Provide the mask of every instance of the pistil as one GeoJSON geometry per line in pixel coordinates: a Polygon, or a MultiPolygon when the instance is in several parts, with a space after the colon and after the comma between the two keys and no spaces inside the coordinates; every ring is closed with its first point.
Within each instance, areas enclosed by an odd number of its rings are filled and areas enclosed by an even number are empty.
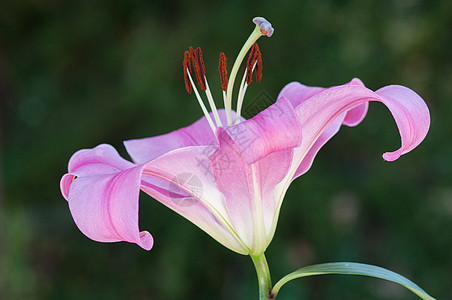
{"type": "Polygon", "coordinates": [[[245,56],[248,51],[253,45],[262,35],[267,35],[269,38],[273,33],[274,29],[272,27],[270,22],[265,19],[261,17],[257,17],[252,20],[256,25],[255,29],[248,38],[239,53],[233,66],[229,80],[228,88],[226,93],[227,99],[225,106],[226,113],[228,122],[228,126],[232,125],[231,114],[231,108],[233,87],[236,76],[240,66],[245,56]]]}

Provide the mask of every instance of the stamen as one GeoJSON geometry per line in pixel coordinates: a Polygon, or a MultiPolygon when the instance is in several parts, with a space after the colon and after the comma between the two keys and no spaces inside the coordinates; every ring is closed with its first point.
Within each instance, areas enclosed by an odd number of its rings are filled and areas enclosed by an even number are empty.
{"type": "Polygon", "coordinates": [[[188,75],[188,73],[192,73],[191,72],[190,55],[188,51],[185,51],[184,54],[183,66],[184,76],[185,87],[188,93],[191,94],[192,90],[190,81],[188,75]]]}
{"type": "Polygon", "coordinates": [[[228,90],[227,89],[228,82],[226,64],[227,66],[227,60],[225,55],[222,51],[220,54],[219,63],[220,81],[221,81],[222,89],[224,91],[228,90]]]}
{"type": "Polygon", "coordinates": [[[192,46],[188,49],[190,50],[190,55],[193,65],[197,81],[201,89],[206,90],[205,80],[204,82],[205,71],[204,62],[203,62],[201,49],[198,47],[195,51],[192,46]]]}
{"type": "Polygon", "coordinates": [[[254,43],[248,57],[247,64],[246,69],[247,67],[246,81],[248,85],[251,83],[252,79],[252,72],[254,68],[255,64],[258,59],[258,58],[260,55],[260,51],[258,46],[257,43],[254,43]]]}

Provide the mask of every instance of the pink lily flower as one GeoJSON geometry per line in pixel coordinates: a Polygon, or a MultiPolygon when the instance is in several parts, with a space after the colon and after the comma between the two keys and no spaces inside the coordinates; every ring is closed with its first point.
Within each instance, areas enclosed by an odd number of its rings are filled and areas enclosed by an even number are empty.
{"type": "Polygon", "coordinates": [[[388,108],[396,123],[401,137],[401,145],[398,150],[383,154],[384,160],[393,161],[416,147],[426,136],[430,123],[429,110],[420,96],[406,87],[395,85],[386,86],[374,92],[366,87],[359,79],[353,79],[350,83],[328,88],[310,87],[294,82],[284,87],[274,104],[251,119],[245,120],[240,115],[242,103],[253,72],[259,82],[262,75],[261,53],[255,42],[261,35],[270,36],[273,32],[271,24],[263,18],[255,18],[256,28],[239,54],[228,81],[226,74],[226,59],[223,52],[220,56],[220,74],[225,105],[225,110],[216,110],[206,78],[200,48],[185,53],[184,68],[187,91],[194,90],[205,116],[191,125],[160,136],[126,141],[125,146],[134,163],[124,160],[111,145],[102,144],[92,149],[79,150],[70,158],[67,174],[61,178],[61,192],[68,202],[71,213],[77,226],[88,237],[99,242],[112,242],[123,241],[134,243],[147,250],[153,247],[153,238],[149,232],[140,230],[138,224],[139,194],[141,190],[195,224],[224,246],[238,253],[256,255],[263,253],[273,238],[276,229],[279,212],[286,192],[293,180],[309,170],[317,153],[324,144],[337,133],[342,125],[357,126],[366,115],[369,101],[381,102],[388,108]],[[241,62],[252,46],[247,68],[240,86],[236,113],[231,108],[233,84],[241,62]],[[204,90],[212,111],[208,113],[191,77],[191,60],[199,87],[204,90]]]}

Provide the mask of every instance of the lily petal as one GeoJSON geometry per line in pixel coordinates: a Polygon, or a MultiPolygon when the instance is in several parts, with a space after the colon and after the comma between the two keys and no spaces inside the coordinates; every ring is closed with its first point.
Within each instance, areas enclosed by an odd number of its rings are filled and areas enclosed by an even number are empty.
{"type": "Polygon", "coordinates": [[[299,122],[296,114],[290,102],[281,96],[278,101],[251,119],[245,121],[233,126],[230,126],[224,129],[220,128],[220,132],[217,136],[224,136],[224,130],[239,147],[240,155],[243,153],[248,163],[252,164],[271,153],[300,146],[301,140],[301,130],[299,126],[299,122]]]}
{"type": "Polygon", "coordinates": [[[428,107],[420,96],[413,91],[405,87],[396,85],[391,85],[377,90],[376,93],[380,99],[390,110],[395,120],[401,136],[401,147],[396,151],[383,154],[383,158],[388,161],[393,161],[397,159],[402,155],[412,150],[422,142],[428,131],[430,124],[430,117],[428,107]]]}
{"type": "Polygon", "coordinates": [[[161,203],[179,214],[203,230],[213,238],[226,247],[241,254],[248,254],[249,250],[237,241],[237,240],[218,219],[203,203],[200,199],[197,199],[197,192],[186,192],[185,189],[189,188],[190,181],[197,181],[196,175],[190,173],[191,179],[189,176],[183,177],[179,174],[181,183],[187,183],[187,186],[181,185],[176,187],[176,182],[170,183],[164,181],[166,186],[170,189],[160,188],[152,183],[156,178],[146,178],[142,185],[142,190],[161,203]],[[175,193],[175,191],[184,191],[180,193],[175,193]]]}
{"type": "Polygon", "coordinates": [[[60,182],[60,189],[64,198],[68,201],[68,197],[70,186],[73,181],[76,177],[75,175],[71,174],[64,174],[60,182]]]}
{"type": "Polygon", "coordinates": [[[146,250],[150,250],[153,245],[153,237],[146,231],[139,232],[138,221],[138,202],[142,172],[145,165],[136,166],[120,157],[112,146],[103,144],[92,149],[80,150],[73,155],[69,163],[69,173],[64,176],[61,181],[62,192],[68,201],[71,213],[77,226],[85,235],[94,240],[102,242],[110,242],[125,241],[137,244],[146,250]]]}
{"type": "Polygon", "coordinates": [[[389,86],[374,92],[360,85],[344,85],[325,90],[308,99],[295,108],[301,123],[303,140],[301,146],[295,149],[294,155],[303,168],[295,173],[297,177],[306,171],[306,166],[311,164],[313,156],[312,151],[316,153],[320,148],[339,128],[340,124],[335,118],[341,118],[341,124],[348,116],[343,114],[352,111],[354,121],[349,119],[349,123],[353,124],[362,117],[364,110],[356,112],[363,103],[370,101],[379,101],[386,105],[394,117],[401,136],[401,148],[394,152],[385,154],[384,159],[391,161],[397,159],[400,155],[408,152],[415,148],[426,136],[430,122],[429,111],[424,101],[414,92],[406,87],[398,86],[389,86]]]}
{"type": "MultiPolygon", "coordinates": [[[[206,117],[204,116],[192,124],[169,133],[153,137],[124,141],[124,144],[129,154],[134,162],[140,164],[154,159],[168,152],[179,148],[191,146],[218,145],[218,141],[210,128],[206,117]]],[[[217,110],[223,124],[227,124],[226,114],[224,109],[217,110]]],[[[233,119],[235,119],[235,112],[232,112],[233,119]]],[[[211,117],[213,118],[213,114],[211,113],[211,117]]]]}
{"type": "Polygon", "coordinates": [[[293,107],[296,107],[308,99],[326,89],[322,87],[315,87],[307,86],[298,82],[291,82],[284,86],[278,95],[277,99],[283,97],[290,101],[293,107]]]}
{"type": "Polygon", "coordinates": [[[290,103],[282,97],[273,105],[252,119],[230,127],[217,129],[217,134],[221,145],[216,152],[210,156],[213,173],[217,187],[225,196],[227,211],[234,227],[243,241],[253,253],[262,253],[268,245],[268,238],[275,216],[276,205],[275,186],[283,180],[290,168],[293,154],[293,148],[301,143],[300,129],[298,120],[290,103]]]}
{"type": "MultiPolygon", "coordinates": [[[[285,86],[279,94],[278,98],[283,97],[288,99],[291,103],[294,108],[310,98],[327,89],[328,88],[317,87],[313,87],[307,86],[297,82],[292,82],[285,86]]],[[[355,126],[359,124],[364,118],[367,112],[368,108],[368,103],[364,102],[349,110],[346,115],[343,121],[343,125],[351,126],[355,126]]],[[[346,86],[355,85],[365,87],[364,83],[358,78],[354,78],[350,82],[341,86],[346,86]]]]}
{"type": "MultiPolygon", "coordinates": [[[[329,88],[307,86],[298,82],[292,82],[283,87],[277,98],[284,97],[290,101],[293,107],[295,107],[299,105],[306,100],[319,93],[329,88]]],[[[350,85],[354,85],[365,86],[363,82],[359,78],[354,78],[348,83],[344,84],[345,86],[350,85]]]]}
{"type": "MultiPolygon", "coordinates": [[[[381,102],[387,106],[394,118],[399,129],[401,140],[401,148],[396,151],[384,154],[383,158],[388,161],[394,160],[415,148],[426,137],[430,124],[430,117],[428,108],[422,98],[410,89],[400,86],[389,86],[374,92],[360,84],[359,80],[348,84],[327,89],[315,93],[310,99],[303,96],[306,91],[306,87],[295,83],[290,83],[290,93],[281,93],[280,97],[296,97],[296,87],[300,87],[301,101],[291,99],[291,103],[301,103],[295,107],[302,132],[302,144],[298,147],[294,148],[294,152],[292,165],[286,177],[276,188],[277,199],[276,215],[278,215],[286,192],[291,181],[307,171],[310,167],[317,152],[339,129],[342,124],[355,125],[364,118],[367,108],[362,105],[370,101],[376,101],[381,102]]],[[[276,228],[276,222],[273,222],[270,237],[274,235],[276,228]]]]}
{"type": "Polygon", "coordinates": [[[249,254],[249,249],[241,240],[234,229],[225,206],[225,199],[222,193],[218,190],[212,174],[209,156],[218,146],[191,146],[171,151],[148,163],[144,172],[142,190],[163,204],[181,215],[199,227],[229,249],[242,254],[249,254]],[[160,179],[160,184],[156,183],[160,179]]]}
{"type": "MultiPolygon", "coordinates": [[[[364,102],[356,105],[356,106],[349,109],[334,121],[324,130],[305,155],[304,159],[303,159],[293,177],[295,179],[308,171],[312,165],[314,159],[318,152],[339,130],[341,125],[354,126],[358,125],[364,118],[368,109],[368,102],[364,102]]],[[[296,82],[292,82],[285,86],[278,97],[283,97],[288,99],[295,107],[300,105],[305,101],[318,94],[328,89],[327,88],[315,87],[310,87],[296,82]]],[[[364,87],[362,81],[357,78],[355,78],[350,82],[341,86],[341,87],[354,86],[359,86],[364,87]]]]}

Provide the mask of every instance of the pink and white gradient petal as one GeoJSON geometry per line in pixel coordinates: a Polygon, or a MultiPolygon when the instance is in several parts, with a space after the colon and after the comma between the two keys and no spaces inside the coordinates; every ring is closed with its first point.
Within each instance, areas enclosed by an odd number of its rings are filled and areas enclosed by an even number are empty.
{"type": "MultiPolygon", "coordinates": [[[[387,106],[394,118],[399,129],[401,140],[401,148],[389,156],[389,154],[384,157],[393,160],[397,159],[400,155],[414,149],[425,137],[429,127],[430,122],[429,111],[424,101],[415,93],[407,88],[399,86],[390,86],[374,92],[360,85],[342,85],[344,86],[333,87],[315,95],[295,108],[301,124],[303,138],[301,146],[294,149],[299,160],[303,160],[308,152],[329,126],[333,123],[335,119],[369,101],[376,101],[381,102],[387,106]]],[[[354,118],[359,120],[363,118],[358,114],[354,118]]],[[[353,121],[349,123],[357,123],[353,121]]]]}
{"type": "Polygon", "coordinates": [[[224,195],[226,208],[234,228],[243,241],[251,251],[251,253],[258,254],[264,251],[268,243],[268,232],[275,216],[276,202],[274,188],[286,175],[292,160],[292,148],[273,152],[252,164],[248,163],[240,148],[224,130],[220,132],[220,148],[210,158],[217,188],[224,195]]]}
{"type": "Polygon", "coordinates": [[[69,173],[63,176],[61,183],[62,192],[67,198],[71,213],[77,226],[85,235],[94,240],[102,242],[110,242],[125,241],[137,244],[146,250],[150,250],[153,245],[153,237],[146,231],[139,231],[138,222],[138,202],[143,165],[136,166],[122,159],[110,145],[100,145],[95,148],[87,150],[82,150],[74,154],[69,163],[69,173]]]}
{"type": "Polygon", "coordinates": [[[392,114],[395,120],[401,136],[401,147],[397,150],[393,152],[388,152],[383,154],[383,158],[388,161],[393,161],[397,159],[402,155],[412,150],[420,144],[427,134],[430,124],[430,117],[428,107],[420,96],[410,89],[399,85],[390,85],[382,88],[376,91],[380,101],[388,107],[392,114]]]}
{"type": "MultiPolygon", "coordinates": [[[[303,160],[299,164],[298,168],[294,175],[293,179],[297,178],[308,171],[312,165],[314,159],[318,152],[340,129],[341,125],[354,126],[358,125],[365,118],[368,108],[368,102],[363,102],[343,112],[341,116],[339,116],[324,130],[305,155],[303,160]]],[[[285,86],[278,96],[280,98],[286,98],[296,107],[301,105],[306,101],[315,96],[329,89],[328,88],[312,87],[306,86],[297,82],[292,82],[285,86]]],[[[358,86],[365,87],[361,80],[354,78],[351,82],[337,87],[358,86]]],[[[304,154],[295,154],[296,158],[304,154]]]]}
{"type": "Polygon", "coordinates": [[[213,149],[209,146],[194,146],[178,149],[170,152],[148,163],[144,172],[145,175],[142,190],[150,195],[163,204],[181,215],[199,227],[229,249],[242,254],[249,254],[249,249],[242,241],[232,225],[229,213],[225,204],[227,200],[219,190],[212,174],[209,156],[213,149]],[[192,197],[192,205],[179,205],[176,196],[168,194],[169,190],[177,191],[187,198],[192,197]],[[154,186],[150,186],[148,183],[158,178],[167,184],[161,184],[160,190],[154,186]],[[193,180],[179,180],[177,179],[188,175],[193,180]],[[172,189],[170,185],[177,187],[172,189]],[[193,182],[198,183],[193,186],[193,182]]]}
{"type": "Polygon", "coordinates": [[[218,129],[217,134],[221,144],[221,138],[226,132],[239,148],[241,154],[243,154],[248,163],[252,164],[272,153],[287,149],[291,149],[300,145],[302,137],[297,115],[293,107],[289,101],[282,97],[278,101],[252,118],[236,125],[218,129]]]}
{"type": "MultiPolygon", "coordinates": [[[[339,129],[342,124],[355,125],[363,119],[367,110],[366,102],[373,101],[382,102],[389,109],[395,120],[401,137],[401,146],[398,150],[384,154],[383,158],[388,161],[392,161],[415,148],[426,137],[430,124],[430,118],[429,111],[423,99],[410,89],[400,86],[388,86],[374,92],[355,81],[358,84],[348,84],[330,88],[314,94],[312,97],[298,101],[299,105],[294,107],[300,122],[302,142],[299,147],[294,148],[294,155],[291,169],[281,184],[276,187],[279,194],[276,212],[279,213],[283,198],[292,180],[306,172],[310,167],[316,154],[320,149],[339,129]]],[[[294,91],[298,85],[291,82],[290,97],[296,97],[294,91]]],[[[302,85],[299,90],[302,94],[307,89],[302,85]]],[[[272,228],[271,237],[276,229],[276,221],[272,228]]],[[[287,97],[288,94],[281,93],[280,97],[287,97]]]]}

